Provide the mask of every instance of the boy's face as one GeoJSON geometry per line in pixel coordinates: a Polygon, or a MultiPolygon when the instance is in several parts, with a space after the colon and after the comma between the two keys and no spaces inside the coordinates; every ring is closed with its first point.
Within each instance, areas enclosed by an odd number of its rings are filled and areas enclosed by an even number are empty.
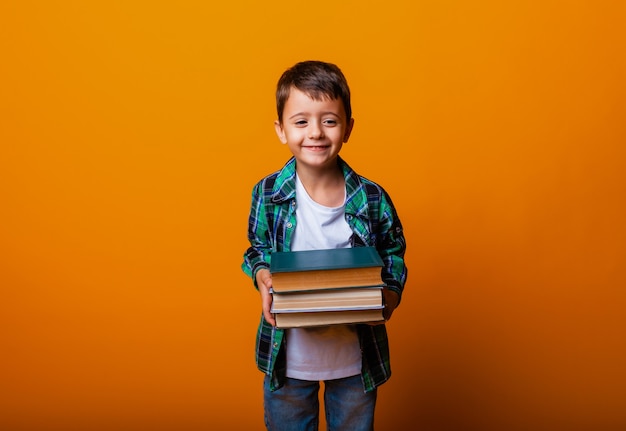
{"type": "Polygon", "coordinates": [[[353,125],[353,119],[347,119],[341,98],[333,100],[329,99],[315,100],[306,94],[293,87],[284,107],[282,125],[279,121],[275,122],[276,132],[282,143],[287,144],[300,167],[317,168],[326,168],[336,164],[336,158],[344,143],[348,141],[353,125]]]}

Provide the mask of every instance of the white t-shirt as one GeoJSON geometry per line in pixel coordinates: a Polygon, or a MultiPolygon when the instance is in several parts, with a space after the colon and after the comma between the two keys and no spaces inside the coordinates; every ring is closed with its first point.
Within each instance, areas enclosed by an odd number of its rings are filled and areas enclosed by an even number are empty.
{"type": "MultiPolygon", "coordinates": [[[[303,380],[326,380],[342,378],[361,374],[361,351],[355,325],[333,325],[324,327],[304,328],[292,328],[286,330],[286,351],[287,377],[303,380]]],[[[345,248],[350,247],[351,230],[345,219],[345,196],[343,205],[332,208],[321,205],[312,200],[296,175],[296,228],[292,239],[291,250],[296,251],[316,249],[345,248]]]]}

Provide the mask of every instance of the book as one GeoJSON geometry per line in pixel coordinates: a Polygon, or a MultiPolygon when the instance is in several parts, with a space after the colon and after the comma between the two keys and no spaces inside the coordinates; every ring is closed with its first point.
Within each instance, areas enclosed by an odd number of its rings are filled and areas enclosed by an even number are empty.
{"type": "Polygon", "coordinates": [[[286,313],[275,314],[276,324],[277,328],[292,328],[322,326],[340,324],[367,323],[384,320],[382,313],[382,309],[369,309],[365,310],[326,311],[312,312],[286,313]]]}
{"type": "Polygon", "coordinates": [[[278,294],[273,294],[273,301],[271,311],[275,313],[309,312],[324,311],[335,311],[382,308],[382,290],[383,286],[364,287],[313,290],[290,292],[278,294]]]}
{"type": "Polygon", "coordinates": [[[355,247],[323,250],[312,250],[289,252],[273,252],[269,269],[272,274],[272,284],[274,292],[282,292],[347,287],[373,286],[382,285],[381,274],[383,263],[375,247],[355,247]]]}
{"type": "Polygon", "coordinates": [[[381,274],[383,262],[374,246],[349,248],[287,252],[276,252],[272,254],[270,269],[272,276],[272,291],[273,300],[271,310],[279,327],[288,328],[372,322],[383,320],[383,311],[384,305],[382,291],[384,285],[381,274]]]}

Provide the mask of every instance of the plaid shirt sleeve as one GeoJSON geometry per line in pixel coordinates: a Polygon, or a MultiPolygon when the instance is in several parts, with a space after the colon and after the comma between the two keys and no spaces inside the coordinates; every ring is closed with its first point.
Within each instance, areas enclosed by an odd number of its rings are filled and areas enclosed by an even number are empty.
{"type": "Polygon", "coordinates": [[[400,299],[407,279],[407,268],[405,264],[404,256],[406,248],[406,243],[402,225],[389,196],[384,190],[381,190],[381,203],[378,208],[379,212],[379,219],[377,249],[384,263],[383,274],[382,272],[383,280],[387,286],[398,294],[400,299]]]}
{"type": "Polygon", "coordinates": [[[251,245],[244,254],[244,261],[242,264],[242,270],[251,277],[256,287],[256,280],[255,276],[259,269],[265,268],[269,268],[271,250],[270,233],[268,227],[268,221],[266,215],[266,210],[263,197],[264,181],[260,181],[253,189],[251,206],[248,223],[248,239],[251,245]]]}

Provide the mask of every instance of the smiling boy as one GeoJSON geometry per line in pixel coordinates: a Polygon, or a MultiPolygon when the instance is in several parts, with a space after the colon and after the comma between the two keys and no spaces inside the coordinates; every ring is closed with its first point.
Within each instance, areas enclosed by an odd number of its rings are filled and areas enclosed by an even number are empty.
{"type": "Polygon", "coordinates": [[[389,196],[379,185],[357,174],[338,156],[342,147],[349,139],[354,123],[351,110],[349,86],[341,70],[333,64],[316,61],[305,61],[297,64],[283,73],[278,83],[276,96],[278,116],[275,127],[279,140],[287,145],[293,156],[282,169],[262,179],[253,189],[248,234],[250,245],[244,255],[243,270],[251,276],[261,296],[262,314],[257,337],[257,366],[265,373],[264,388],[265,423],[268,430],[317,430],[319,420],[318,394],[320,381],[324,382],[324,402],[328,428],[334,430],[373,430],[377,387],[390,378],[389,349],[385,325],[338,325],[310,328],[278,329],[270,311],[272,282],[269,266],[272,252],[369,246],[375,246],[384,262],[381,275],[386,286],[383,290],[385,302],[384,316],[387,321],[400,301],[407,275],[404,255],[406,246],[401,223],[389,196]]]}

